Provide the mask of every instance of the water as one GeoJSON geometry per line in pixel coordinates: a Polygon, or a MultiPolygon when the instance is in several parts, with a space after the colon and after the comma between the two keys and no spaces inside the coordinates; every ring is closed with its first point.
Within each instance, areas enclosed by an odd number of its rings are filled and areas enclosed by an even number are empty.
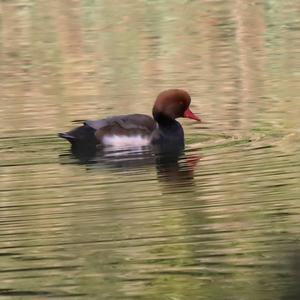
{"type": "Polygon", "coordinates": [[[0,65],[0,150],[1,154],[0,201],[0,299],[174,299],[299,299],[300,257],[299,233],[300,208],[299,117],[300,71],[299,58],[300,5],[297,0],[277,1],[182,1],[79,1],[13,0],[0,3],[1,32],[0,65]],[[203,124],[181,119],[185,130],[187,147],[184,155],[172,161],[133,155],[94,158],[90,161],[72,156],[67,143],[57,138],[56,133],[73,127],[72,120],[97,118],[127,112],[150,113],[153,101],[160,91],[173,87],[186,89],[192,94],[192,109],[204,119],[203,124]]]}

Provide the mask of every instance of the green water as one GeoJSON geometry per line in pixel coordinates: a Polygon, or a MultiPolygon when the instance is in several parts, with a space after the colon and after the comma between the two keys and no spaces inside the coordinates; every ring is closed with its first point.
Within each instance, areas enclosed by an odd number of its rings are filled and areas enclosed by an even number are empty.
{"type": "Polygon", "coordinates": [[[105,299],[178,300],[218,299],[300,300],[300,154],[300,100],[300,5],[298,0],[241,1],[182,1],[33,0],[1,0],[0,6],[0,299],[105,299]],[[192,95],[192,109],[205,121],[201,124],[188,120],[180,120],[185,130],[187,151],[175,161],[167,162],[150,157],[99,157],[90,163],[83,162],[70,154],[69,145],[56,137],[56,133],[74,127],[71,120],[100,118],[109,115],[137,112],[150,114],[155,95],[166,88],[185,88],[192,95]]]}

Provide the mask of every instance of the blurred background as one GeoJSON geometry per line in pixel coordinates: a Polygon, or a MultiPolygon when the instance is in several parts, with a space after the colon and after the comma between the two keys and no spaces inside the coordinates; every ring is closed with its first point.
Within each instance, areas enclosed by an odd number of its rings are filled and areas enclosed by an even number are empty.
{"type": "Polygon", "coordinates": [[[300,201],[300,120],[300,2],[296,0],[195,0],[122,0],[1,0],[0,5],[0,225],[0,299],[157,299],[161,300],[206,299],[273,299],[300,299],[300,201]],[[174,162],[139,160],[139,164],[103,159],[93,163],[85,163],[70,155],[68,143],[56,137],[56,133],[74,127],[71,120],[100,118],[110,115],[136,112],[150,114],[155,96],[166,88],[184,88],[192,95],[192,110],[201,116],[203,124],[180,119],[186,132],[186,153],[174,162]]]}

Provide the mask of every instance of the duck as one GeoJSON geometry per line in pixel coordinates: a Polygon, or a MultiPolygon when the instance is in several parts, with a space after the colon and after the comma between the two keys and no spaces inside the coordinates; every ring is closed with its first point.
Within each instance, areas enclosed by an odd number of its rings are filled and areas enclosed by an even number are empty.
{"type": "Polygon", "coordinates": [[[151,146],[170,149],[184,147],[184,132],[182,126],[176,119],[183,117],[195,120],[201,122],[200,117],[193,113],[190,108],[191,98],[187,91],[180,89],[170,89],[160,92],[154,103],[152,111],[152,117],[144,114],[132,114],[112,116],[97,120],[85,120],[82,125],[66,132],[58,133],[58,136],[70,142],[73,148],[79,147],[84,148],[107,149],[107,148],[120,149],[136,147],[144,147],[151,146]]]}

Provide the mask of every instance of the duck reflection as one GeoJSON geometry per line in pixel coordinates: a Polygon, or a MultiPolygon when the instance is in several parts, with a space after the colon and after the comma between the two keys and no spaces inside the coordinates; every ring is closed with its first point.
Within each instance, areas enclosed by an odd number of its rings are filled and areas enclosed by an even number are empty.
{"type": "Polygon", "coordinates": [[[118,171],[126,171],[149,166],[155,166],[157,171],[157,176],[160,182],[170,184],[185,184],[188,182],[192,183],[194,176],[194,171],[200,160],[200,156],[197,154],[186,154],[183,147],[173,147],[173,149],[169,149],[161,147],[122,149],[115,150],[107,149],[100,151],[95,149],[95,147],[89,147],[77,145],[76,147],[72,147],[69,153],[60,156],[62,164],[75,163],[86,165],[86,169],[112,169],[118,171]]]}
{"type": "Polygon", "coordinates": [[[156,166],[158,178],[160,182],[170,183],[183,185],[187,183],[192,183],[194,178],[194,171],[197,165],[200,160],[200,156],[196,154],[188,155],[183,152],[179,156],[169,153],[156,156],[156,166]]]}

